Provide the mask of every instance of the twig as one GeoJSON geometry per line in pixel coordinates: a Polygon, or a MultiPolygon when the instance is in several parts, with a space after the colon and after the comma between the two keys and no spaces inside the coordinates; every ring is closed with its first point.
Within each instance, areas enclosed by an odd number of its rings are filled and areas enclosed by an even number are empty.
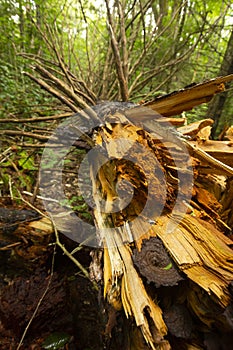
{"type": "MultiPolygon", "coordinates": [[[[22,196],[19,191],[18,191],[20,198],[32,208],[34,209],[43,216],[50,219],[51,223],[52,223],[55,235],[56,240],[55,244],[60,247],[66,256],[81,270],[86,278],[90,279],[88,271],[87,271],[77,259],[73,257],[71,253],[68,252],[64,245],[60,242],[58,230],[57,231],[56,225],[52,218],[47,215],[43,213],[32,205],[31,203],[25,200],[22,196]]],[[[93,285],[97,290],[98,288],[98,286],[95,281],[92,281],[93,285]]]]}
{"type": "MultiPolygon", "coordinates": [[[[43,197],[45,196],[36,195],[36,198],[39,199],[43,200],[44,201],[48,201],[52,202],[59,203],[59,201],[55,199],[51,198],[43,197]]],[[[30,192],[26,191],[23,191],[23,194],[27,195],[31,197],[33,197],[34,194],[30,192]]]]}
{"type": "Polygon", "coordinates": [[[0,163],[4,162],[12,153],[12,147],[8,147],[6,150],[4,150],[0,156],[0,163]]]}
{"type": "Polygon", "coordinates": [[[21,242],[14,242],[16,243],[9,244],[6,246],[0,248],[0,251],[3,251],[8,250],[17,246],[21,245],[21,242]]]}
{"type": "MultiPolygon", "coordinates": [[[[90,57],[88,44],[89,38],[89,24],[87,20],[86,15],[84,10],[83,5],[81,0],[79,0],[79,4],[80,4],[81,11],[84,21],[86,25],[85,30],[85,40],[86,54],[88,65],[88,69],[89,77],[93,74],[92,70],[92,66],[90,57]]],[[[90,78],[87,79],[90,80],[90,78]]]]}
{"type": "MultiPolygon", "coordinates": [[[[43,212],[37,208],[32,204],[26,200],[24,198],[21,194],[19,190],[17,190],[19,196],[18,198],[16,197],[13,199],[19,199],[23,201],[25,203],[31,208],[36,211],[43,217],[48,218],[46,219],[50,219],[50,217],[43,212]]],[[[31,195],[33,195],[32,193],[31,195]]]]}
{"type": "Polygon", "coordinates": [[[56,148],[63,147],[64,147],[64,144],[45,144],[47,143],[35,144],[26,143],[22,142],[24,143],[17,143],[17,146],[21,147],[36,148],[45,148],[43,147],[49,148],[53,148],[58,147],[56,148]]]}
{"type": "Polygon", "coordinates": [[[120,28],[122,48],[122,63],[124,76],[126,85],[128,86],[128,59],[127,40],[125,26],[124,11],[121,0],[117,2],[118,7],[118,11],[120,20],[120,28]]]}
{"type": "Polygon", "coordinates": [[[28,72],[24,72],[24,74],[34,81],[51,94],[57,98],[63,103],[69,107],[72,111],[77,112],[79,111],[79,108],[77,107],[65,97],[59,93],[56,89],[53,88],[48,84],[41,79],[37,78],[28,72]]]}
{"type": "Polygon", "coordinates": [[[100,87],[99,88],[99,96],[101,96],[104,98],[106,98],[109,91],[109,78],[111,70],[111,69],[113,62],[113,58],[110,40],[109,42],[105,60],[103,71],[102,83],[100,87]]]}
{"type": "MultiPolygon", "coordinates": [[[[90,280],[90,277],[88,272],[77,259],[73,257],[71,253],[69,252],[68,251],[65,247],[60,241],[58,232],[56,226],[56,225],[52,218],[50,218],[53,225],[54,230],[56,239],[56,245],[57,245],[61,248],[64,253],[82,272],[86,278],[90,280]]],[[[98,290],[98,286],[95,281],[92,281],[93,284],[96,289],[98,290]]]]}
{"type": "Polygon", "coordinates": [[[54,120],[61,119],[69,117],[73,115],[73,113],[63,113],[65,114],[61,114],[47,117],[29,118],[17,118],[19,119],[12,118],[0,119],[0,123],[34,123],[38,122],[54,120]]]}
{"type": "Polygon", "coordinates": [[[86,102],[74,93],[73,89],[69,86],[63,81],[59,79],[58,78],[43,67],[41,65],[37,64],[35,67],[35,71],[39,72],[39,74],[47,79],[50,79],[53,84],[66,95],[80,108],[82,109],[90,107],[85,103],[86,102]]]}
{"type": "Polygon", "coordinates": [[[127,81],[123,71],[120,53],[117,41],[116,36],[113,29],[113,21],[112,16],[110,10],[109,0],[105,0],[107,10],[108,22],[108,26],[110,34],[113,51],[115,59],[115,63],[118,77],[118,79],[121,91],[121,96],[123,101],[127,101],[129,97],[127,81]]]}
{"type": "Polygon", "coordinates": [[[46,136],[33,133],[29,132],[20,131],[14,130],[0,130],[0,134],[5,135],[22,136],[26,137],[35,138],[41,140],[49,140],[47,139],[52,138],[52,136],[46,136]]]}

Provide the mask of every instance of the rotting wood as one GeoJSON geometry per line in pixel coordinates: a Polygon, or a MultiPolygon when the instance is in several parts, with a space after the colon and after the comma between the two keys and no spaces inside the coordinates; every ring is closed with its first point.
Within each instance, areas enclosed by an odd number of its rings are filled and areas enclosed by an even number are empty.
{"type": "Polygon", "coordinates": [[[217,157],[215,158],[211,155],[203,150],[203,146],[202,148],[199,144],[194,144],[188,141],[184,140],[183,142],[185,143],[191,155],[212,166],[213,168],[221,171],[221,173],[226,175],[231,176],[233,175],[233,169],[232,167],[217,159],[217,157]]]}
{"type": "MultiPolygon", "coordinates": [[[[105,246],[104,277],[104,293],[111,304],[117,309],[123,306],[125,312],[128,317],[133,316],[136,323],[141,329],[147,343],[153,348],[162,349],[166,342],[163,338],[167,332],[166,326],[162,318],[162,312],[156,302],[152,301],[145,288],[142,281],[133,264],[131,250],[124,242],[135,240],[134,237],[130,237],[129,232],[135,233],[131,231],[130,224],[124,224],[124,216],[129,221],[140,214],[144,202],[143,197],[147,194],[145,181],[141,175],[139,169],[135,170],[131,163],[120,162],[116,160],[102,167],[97,176],[97,180],[93,180],[94,188],[94,198],[97,208],[94,213],[99,232],[105,246]],[[129,181],[134,179],[135,197],[129,208],[122,210],[121,214],[117,213],[113,214],[103,214],[103,212],[108,213],[110,208],[108,206],[113,204],[116,194],[115,184],[120,180],[120,177],[129,181]],[[153,321],[156,337],[151,334],[153,334],[148,317],[145,313],[146,309],[149,314],[149,318],[153,321]],[[105,210],[100,210],[102,200],[101,191],[106,201],[105,210]],[[123,228],[117,227],[123,224],[123,228]],[[111,230],[111,226],[116,228],[111,230]],[[102,191],[98,190],[102,187],[102,191]]],[[[116,118],[120,119],[121,123],[115,124],[110,129],[102,127],[97,140],[99,144],[105,143],[108,156],[108,158],[122,159],[127,158],[128,152],[132,152],[130,159],[136,164],[138,163],[145,172],[149,169],[153,160],[153,153],[149,151],[149,146],[146,145],[146,140],[143,135],[144,131],[138,127],[129,124],[122,114],[116,113],[113,117],[112,123],[116,118]],[[135,141],[143,146],[148,148],[148,154],[144,154],[144,159],[141,160],[140,149],[134,147],[135,141]],[[126,144],[122,146],[122,142],[118,142],[119,138],[124,139],[126,144]],[[117,141],[112,144],[115,139],[117,141]]],[[[161,186],[155,176],[151,190],[152,197],[156,196],[158,202],[163,200],[163,194],[160,190],[161,186]]],[[[96,160],[94,166],[98,168],[98,160],[96,160]]],[[[156,214],[156,205],[154,209],[156,214]]],[[[94,168],[92,173],[95,174],[94,168]]]]}
{"type": "Polygon", "coordinates": [[[168,125],[172,125],[178,127],[182,127],[187,121],[188,120],[184,117],[174,118],[176,117],[165,118],[165,117],[161,119],[160,122],[168,125]]]}

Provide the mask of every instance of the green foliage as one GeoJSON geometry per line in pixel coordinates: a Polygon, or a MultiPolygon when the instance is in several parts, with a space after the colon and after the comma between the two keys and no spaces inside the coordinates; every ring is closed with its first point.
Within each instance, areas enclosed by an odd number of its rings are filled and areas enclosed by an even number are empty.
{"type": "Polygon", "coordinates": [[[19,166],[23,169],[30,170],[37,170],[37,168],[35,166],[33,158],[29,155],[28,154],[25,150],[23,150],[19,152],[20,159],[18,161],[19,166]]]}
{"type": "Polygon", "coordinates": [[[194,108],[190,111],[186,112],[185,115],[188,121],[188,123],[191,123],[205,118],[208,107],[208,104],[203,104],[194,108]]]}
{"type": "MultiPolygon", "coordinates": [[[[25,69],[25,60],[17,54],[25,51],[34,54],[43,49],[45,53],[47,49],[41,40],[35,27],[32,23],[33,14],[37,13],[35,6],[37,2],[22,0],[16,1],[2,0],[0,6],[0,107],[0,118],[5,118],[10,115],[15,114],[18,116],[28,115],[31,111],[32,107],[40,104],[44,104],[45,100],[45,93],[28,79],[24,77],[23,72],[25,69]]],[[[47,95],[47,99],[51,104],[52,100],[51,97],[47,95]]]]}
{"type": "MultiPolygon", "coordinates": [[[[12,114],[23,116],[32,114],[32,105],[53,104],[53,99],[21,73],[30,68],[30,62],[17,54],[24,52],[31,55],[41,55],[46,61],[57,62],[52,47],[56,46],[62,59],[68,67],[81,81],[85,81],[88,87],[93,90],[99,99],[119,99],[119,87],[112,52],[109,52],[110,42],[109,29],[106,23],[107,12],[104,1],[80,2],[57,0],[44,1],[40,0],[20,0],[16,1],[2,0],[0,6],[0,117],[4,118],[12,114]]],[[[167,93],[194,82],[198,82],[217,76],[227,43],[230,25],[232,21],[233,11],[230,1],[197,0],[193,1],[176,0],[153,1],[151,5],[147,1],[136,2],[132,0],[128,0],[123,3],[125,18],[127,44],[129,77],[129,87],[133,86],[130,96],[130,100],[137,101],[143,98],[150,98],[160,91],[167,93]]],[[[111,8],[116,36],[121,56],[123,51],[119,16],[116,4],[111,8]]]]}
{"type": "Polygon", "coordinates": [[[70,335],[64,332],[55,332],[51,334],[50,334],[43,343],[42,345],[43,349],[51,350],[55,350],[60,349],[68,343],[70,339],[70,335]]]}
{"type": "Polygon", "coordinates": [[[25,190],[31,192],[35,181],[35,172],[39,169],[36,165],[34,160],[34,156],[26,151],[21,149],[19,149],[17,153],[12,153],[5,161],[1,163],[0,184],[0,190],[3,195],[11,193],[16,197],[18,197],[18,190],[25,190]]]}
{"type": "Polygon", "coordinates": [[[83,220],[88,222],[92,222],[93,219],[91,213],[87,210],[89,210],[88,206],[82,196],[78,196],[74,195],[69,199],[65,199],[59,203],[62,207],[63,206],[71,207],[73,211],[77,212],[77,213],[83,220]]]}

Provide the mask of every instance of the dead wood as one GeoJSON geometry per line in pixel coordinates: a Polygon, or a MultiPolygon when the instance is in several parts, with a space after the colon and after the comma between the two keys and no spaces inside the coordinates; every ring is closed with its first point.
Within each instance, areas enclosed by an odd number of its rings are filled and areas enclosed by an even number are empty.
{"type": "Polygon", "coordinates": [[[50,121],[57,120],[65,118],[72,116],[72,114],[70,113],[62,113],[60,114],[47,117],[45,115],[45,117],[27,118],[8,118],[0,119],[0,123],[13,123],[17,124],[24,123],[30,123],[45,122],[50,121]]]}
{"type": "Polygon", "coordinates": [[[28,132],[13,130],[0,130],[0,135],[18,136],[29,137],[29,138],[33,138],[45,141],[46,140],[48,140],[51,136],[49,135],[47,136],[36,134],[32,132],[28,132]]]}
{"type": "Polygon", "coordinates": [[[221,141],[207,140],[209,141],[196,143],[194,142],[188,142],[193,145],[194,145],[210,155],[214,158],[227,165],[233,168],[233,143],[230,141],[221,141]]]}
{"type": "Polygon", "coordinates": [[[41,87],[47,91],[55,97],[59,99],[62,103],[68,106],[73,112],[76,112],[80,109],[74,105],[67,97],[63,95],[56,89],[55,89],[47,83],[41,79],[36,77],[30,73],[29,72],[25,72],[24,74],[41,86],[41,87]]]}
{"type": "MultiPolygon", "coordinates": [[[[174,117],[166,118],[165,117],[161,119],[160,122],[165,124],[170,125],[170,124],[177,127],[180,127],[185,124],[186,120],[186,118],[182,117],[176,118],[174,117]]],[[[181,130],[182,135],[183,134],[181,130]]]]}
{"type": "MultiPolygon", "coordinates": [[[[174,189],[175,177],[167,177],[167,190],[170,196],[166,199],[164,214],[157,219],[156,214],[156,207],[163,198],[160,179],[151,177],[153,185],[150,191],[154,205],[154,224],[149,225],[143,216],[136,225],[133,219],[139,215],[146,198],[145,179],[136,173],[141,170],[131,168],[131,164],[116,161],[103,167],[93,182],[95,186],[94,199],[96,203],[96,208],[100,208],[103,199],[100,193],[104,191],[104,197],[108,206],[117,196],[114,184],[122,177],[133,183],[135,195],[129,207],[116,214],[104,214],[110,210],[95,210],[94,214],[100,235],[105,244],[104,265],[104,294],[116,310],[123,308],[127,316],[133,316],[137,324],[141,329],[147,343],[153,348],[162,349],[167,331],[162,315],[166,313],[150,296],[142,282],[144,278],[156,287],[174,285],[185,279],[187,290],[186,299],[189,304],[189,312],[195,313],[199,320],[209,327],[209,319],[205,315],[207,305],[214,305],[222,315],[232,302],[232,296],[228,288],[233,278],[233,254],[230,248],[232,241],[225,236],[221,231],[227,228],[221,220],[221,205],[210,196],[208,205],[206,199],[208,191],[202,195],[203,191],[194,184],[194,207],[190,204],[190,214],[181,219],[178,214],[171,219],[172,201],[174,197],[174,189]],[[198,308],[196,294],[206,293],[205,303],[198,308]],[[166,227],[169,220],[174,221],[174,229],[170,234],[166,233],[166,227]],[[206,212],[200,219],[196,218],[196,212],[206,212]],[[162,243],[158,243],[154,247],[155,237],[159,237],[162,243]],[[192,283],[196,284],[199,289],[194,292],[192,283]],[[162,249],[162,244],[166,247],[168,254],[162,249]],[[148,247],[149,251],[144,253],[144,247],[148,247]],[[133,254],[132,245],[137,250],[133,254]],[[144,313],[147,308],[148,316],[144,313]],[[110,231],[111,226],[116,229],[110,231]]],[[[127,147],[134,156],[133,163],[139,164],[145,170],[154,163],[143,154],[143,158],[130,145],[130,140],[135,141],[153,151],[160,160],[166,174],[172,169],[168,155],[165,151],[163,143],[157,141],[154,134],[147,134],[143,129],[129,124],[125,118],[129,116],[134,121],[134,111],[139,112],[137,107],[108,117],[108,122],[115,126],[102,127],[99,135],[98,142],[106,145],[106,150],[109,158],[127,158],[127,147]],[[120,137],[129,141],[129,144],[116,143],[111,147],[111,141],[120,137]],[[116,120],[121,123],[115,125],[116,120]]],[[[218,161],[199,149],[199,145],[194,146],[188,140],[183,140],[194,157],[208,164],[214,171],[219,170],[223,176],[232,177],[233,169],[218,161]]],[[[226,320],[221,323],[223,328],[232,330],[230,321],[226,320]]],[[[212,323],[218,325],[218,318],[213,313],[212,318],[212,323]]],[[[185,312],[182,305],[180,309],[185,320],[185,312]]],[[[143,109],[141,109],[139,118],[143,120],[143,109]]],[[[190,327],[182,337],[191,333],[190,327]]],[[[194,172],[198,164],[193,162],[194,172]]],[[[200,124],[197,129],[201,129],[200,124]]],[[[169,347],[168,342],[165,346],[169,347]]]]}
{"type": "MultiPolygon", "coordinates": [[[[199,146],[199,144],[191,144],[193,143],[185,140],[183,142],[186,144],[190,154],[199,159],[205,163],[209,164],[213,169],[217,169],[218,170],[224,175],[232,176],[233,174],[233,168],[229,165],[228,165],[221,161],[211,155],[211,152],[205,152],[204,147],[199,146]]],[[[230,152],[230,157],[228,158],[232,158],[232,151],[228,152],[228,156],[230,152]]],[[[223,155],[224,158],[223,161],[227,158],[227,156],[223,155]]],[[[208,150],[208,148],[205,149],[208,150]]]]}
{"type": "Polygon", "coordinates": [[[158,113],[166,117],[169,116],[180,115],[183,111],[187,111],[200,104],[205,103],[210,101],[215,94],[224,91],[225,87],[224,84],[233,80],[233,74],[223,77],[216,78],[200,84],[195,84],[182,90],[158,98],[152,101],[146,103],[143,105],[152,109],[158,113]]]}
{"type": "MultiPolygon", "coordinates": [[[[196,141],[183,138],[181,133],[172,133],[164,127],[165,121],[171,123],[173,119],[169,117],[208,100],[216,93],[224,89],[223,83],[233,79],[232,75],[190,87],[140,106],[130,104],[120,105],[114,110],[110,103],[103,106],[103,110],[98,106],[93,110],[103,122],[98,127],[98,133],[87,135],[91,145],[100,145],[105,151],[103,158],[97,158],[91,164],[92,193],[95,206],[93,214],[97,231],[96,243],[102,246],[104,260],[103,272],[101,257],[92,263],[98,271],[98,276],[103,276],[103,295],[111,307],[106,328],[108,336],[112,335],[117,327],[117,315],[125,315],[127,319],[124,324],[128,331],[127,344],[135,350],[144,349],[171,349],[173,344],[184,344],[189,348],[202,349],[205,345],[206,335],[217,329],[221,338],[233,334],[232,315],[233,301],[232,285],[233,277],[233,259],[231,234],[233,226],[232,157],[231,141],[223,142],[197,139],[198,134],[203,128],[212,124],[212,120],[205,120],[179,130],[185,135],[192,136],[196,141]],[[184,174],[190,174],[193,168],[192,200],[185,202],[172,213],[176,203],[179,186],[178,171],[184,174]],[[182,165],[179,170],[169,151],[171,146],[174,154],[182,165]],[[166,116],[150,120],[155,114],[154,110],[166,116]],[[149,202],[150,212],[142,214],[145,204],[149,202]],[[187,158],[181,148],[186,146],[190,153],[187,158]],[[127,206],[127,195],[132,192],[132,198],[127,206]],[[155,157],[159,164],[158,170],[154,165],[155,157]],[[140,124],[141,120],[145,122],[145,129],[140,124]],[[114,211],[114,204],[121,210],[114,211]],[[167,233],[168,224],[173,228],[167,233]],[[151,173],[151,167],[157,170],[151,173]],[[183,204],[186,209],[183,216],[183,204]],[[131,183],[132,188],[128,187],[127,183],[131,183]]],[[[79,229],[73,214],[66,216],[60,215],[60,221],[52,218],[58,245],[75,263],[75,259],[59,240],[58,231],[65,232],[72,240],[74,232],[79,229]]],[[[14,251],[17,257],[24,253],[22,240],[17,237],[16,241],[7,241],[4,247],[14,251]]],[[[73,99],[66,86],[63,90],[65,98],[77,109],[78,101],[73,99]]],[[[37,248],[28,247],[30,259],[39,257],[37,248]]],[[[182,189],[184,198],[190,189],[191,183],[187,183],[182,189]]],[[[37,227],[35,223],[30,223],[33,236],[37,227]]],[[[51,223],[46,224],[51,228],[46,230],[53,230],[51,223]]],[[[30,137],[30,132],[21,135],[30,137]]],[[[88,273],[84,269],[84,275],[88,278],[88,273]]],[[[175,126],[180,123],[174,118],[175,126]]],[[[19,225],[19,233],[24,226],[19,225]]],[[[94,272],[92,278],[97,277],[94,272]]]]}
{"type": "Polygon", "coordinates": [[[184,135],[188,135],[188,136],[192,137],[192,139],[199,133],[201,129],[205,128],[205,127],[213,125],[214,121],[211,119],[205,119],[200,121],[199,121],[189,124],[188,125],[179,127],[178,130],[180,132],[184,135]]]}

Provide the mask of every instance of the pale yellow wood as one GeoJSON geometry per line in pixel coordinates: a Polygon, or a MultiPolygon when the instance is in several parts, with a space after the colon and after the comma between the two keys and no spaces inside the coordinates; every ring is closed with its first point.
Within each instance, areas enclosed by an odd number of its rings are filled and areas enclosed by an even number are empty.
{"type": "Polygon", "coordinates": [[[213,125],[214,121],[211,119],[203,119],[203,120],[192,123],[185,126],[182,126],[177,129],[178,131],[184,135],[187,135],[192,137],[198,134],[199,131],[208,126],[213,125]]]}
{"type": "Polygon", "coordinates": [[[211,295],[212,294],[216,297],[218,301],[221,306],[226,307],[230,301],[230,297],[229,293],[227,289],[226,282],[224,281],[213,272],[213,273],[203,266],[193,266],[183,271],[185,272],[188,278],[194,282],[207,292],[207,293],[211,295]]]}
{"type": "Polygon", "coordinates": [[[233,167],[233,143],[230,141],[222,141],[208,140],[205,142],[200,142],[198,143],[194,141],[191,141],[190,144],[201,149],[213,157],[226,164],[231,167],[233,167]]]}
{"type": "Polygon", "coordinates": [[[38,230],[39,232],[40,230],[40,234],[44,234],[43,233],[46,235],[51,234],[54,230],[51,220],[48,218],[44,217],[39,220],[30,222],[28,225],[33,228],[38,230]]]}
{"type": "Polygon", "coordinates": [[[226,237],[211,225],[205,222],[204,223],[191,215],[187,215],[183,218],[177,217],[172,220],[179,222],[179,226],[174,227],[174,231],[168,234],[165,230],[169,217],[161,217],[158,224],[154,225],[154,229],[163,242],[170,254],[176,262],[177,266],[193,281],[210,294],[213,294],[218,302],[223,306],[227,305],[230,299],[227,287],[229,283],[233,280],[233,251],[226,244],[226,237]]]}
{"type": "Polygon", "coordinates": [[[166,233],[165,229],[167,224],[170,219],[167,217],[161,217],[157,222],[157,223],[153,228],[157,234],[163,241],[166,247],[179,267],[184,268],[187,266],[190,266],[194,264],[200,264],[201,260],[197,252],[188,238],[183,233],[180,227],[178,227],[174,222],[174,227],[175,227],[174,231],[170,233],[166,233]]]}

